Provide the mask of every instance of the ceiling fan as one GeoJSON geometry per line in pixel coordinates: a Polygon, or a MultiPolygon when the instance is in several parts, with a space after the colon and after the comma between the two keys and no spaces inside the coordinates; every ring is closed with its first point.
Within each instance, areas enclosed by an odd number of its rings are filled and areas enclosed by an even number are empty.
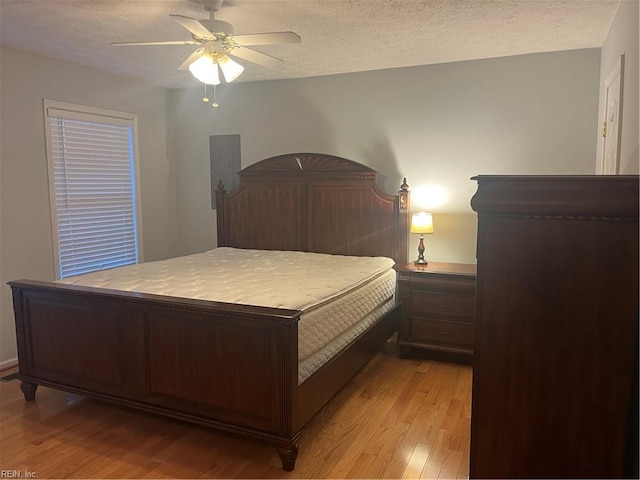
{"type": "Polygon", "coordinates": [[[261,65],[272,68],[276,68],[284,62],[280,59],[246,47],[246,46],[301,43],[301,37],[297,34],[290,31],[236,35],[233,34],[233,27],[230,23],[215,19],[215,14],[220,8],[224,0],[200,0],[205,10],[209,12],[210,19],[206,20],[200,20],[180,15],[169,15],[191,33],[192,39],[188,40],[149,42],[122,42],[112,43],[113,46],[155,46],[178,45],[200,45],[177,69],[182,70],[189,69],[194,76],[203,83],[211,85],[217,85],[221,83],[218,72],[219,66],[226,81],[230,82],[236,79],[243,71],[244,67],[231,59],[229,55],[261,65]]]}

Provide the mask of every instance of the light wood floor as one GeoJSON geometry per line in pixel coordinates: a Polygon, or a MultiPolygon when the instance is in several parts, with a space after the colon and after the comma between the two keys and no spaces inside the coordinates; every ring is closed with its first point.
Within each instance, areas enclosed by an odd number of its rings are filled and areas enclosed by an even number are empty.
{"type": "Polygon", "coordinates": [[[0,384],[0,469],[21,471],[23,478],[31,471],[39,478],[447,478],[468,478],[471,389],[471,367],[418,359],[398,359],[394,343],[391,339],[383,349],[305,428],[294,473],[283,472],[275,447],[172,420],[138,412],[42,387],[38,389],[35,402],[25,402],[17,380],[0,384]]]}

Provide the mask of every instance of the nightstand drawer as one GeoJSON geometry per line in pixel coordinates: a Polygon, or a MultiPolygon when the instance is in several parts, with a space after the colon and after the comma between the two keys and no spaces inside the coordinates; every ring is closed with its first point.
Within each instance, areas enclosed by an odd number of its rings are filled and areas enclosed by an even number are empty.
{"type": "Polygon", "coordinates": [[[474,329],[473,325],[469,324],[413,318],[411,328],[412,339],[433,342],[469,346],[473,346],[474,338],[474,329]]]}
{"type": "Polygon", "coordinates": [[[451,294],[436,292],[413,290],[411,294],[411,311],[423,314],[439,315],[463,317],[471,322],[473,318],[475,298],[473,295],[469,295],[451,294]]]}

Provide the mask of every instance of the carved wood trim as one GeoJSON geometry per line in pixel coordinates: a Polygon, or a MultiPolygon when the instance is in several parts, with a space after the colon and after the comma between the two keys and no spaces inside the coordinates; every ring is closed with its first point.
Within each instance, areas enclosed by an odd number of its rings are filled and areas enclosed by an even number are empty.
{"type": "Polygon", "coordinates": [[[240,172],[240,176],[272,174],[280,175],[285,174],[300,175],[321,174],[338,176],[338,174],[349,175],[359,174],[365,177],[378,173],[369,167],[350,160],[335,156],[315,153],[293,153],[273,157],[260,161],[245,168],[240,172]]]}
{"type": "Polygon", "coordinates": [[[478,182],[479,187],[471,202],[472,208],[478,213],[550,216],[565,217],[638,217],[639,199],[639,177],[635,175],[621,176],[603,176],[599,175],[583,176],[487,176],[481,175],[471,178],[478,182]]]}

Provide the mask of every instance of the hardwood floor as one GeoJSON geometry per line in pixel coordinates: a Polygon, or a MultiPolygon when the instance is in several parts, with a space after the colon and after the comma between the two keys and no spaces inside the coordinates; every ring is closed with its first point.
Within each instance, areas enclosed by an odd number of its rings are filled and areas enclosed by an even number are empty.
{"type": "Polygon", "coordinates": [[[30,471],[38,478],[345,478],[468,478],[471,389],[471,367],[418,359],[401,359],[397,357],[394,339],[305,427],[295,471],[283,472],[274,446],[239,438],[181,422],[133,411],[39,386],[35,402],[25,402],[17,381],[0,383],[0,469],[21,472],[23,479],[30,471]]]}

